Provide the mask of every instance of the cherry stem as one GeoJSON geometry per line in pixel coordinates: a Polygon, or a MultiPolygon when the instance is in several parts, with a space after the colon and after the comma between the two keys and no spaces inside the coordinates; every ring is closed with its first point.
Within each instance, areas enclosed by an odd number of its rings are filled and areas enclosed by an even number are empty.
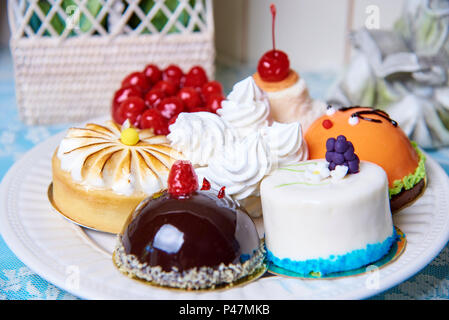
{"type": "Polygon", "coordinates": [[[275,21],[276,11],[276,7],[273,3],[270,5],[270,9],[272,16],[272,35],[273,51],[277,50],[276,49],[275,44],[275,21]]]}

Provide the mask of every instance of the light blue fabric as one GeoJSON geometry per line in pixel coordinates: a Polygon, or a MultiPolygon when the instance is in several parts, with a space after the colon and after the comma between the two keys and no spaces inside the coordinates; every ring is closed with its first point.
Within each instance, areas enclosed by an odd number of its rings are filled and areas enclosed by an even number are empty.
{"type": "MultiPolygon", "coordinates": [[[[27,126],[20,122],[16,107],[12,60],[7,50],[0,50],[0,179],[2,179],[14,162],[35,145],[58,132],[67,129],[70,125],[34,126],[27,126]]],[[[22,263],[9,249],[0,236],[0,299],[77,299],[77,298],[47,282],[22,263]]],[[[449,299],[449,247],[447,246],[426,268],[410,279],[385,292],[374,297],[371,299],[449,299]]],[[[335,79],[335,75],[330,73],[302,73],[302,77],[306,80],[312,96],[316,98],[323,98],[335,79]]],[[[225,92],[230,92],[233,83],[251,74],[255,68],[235,68],[217,65],[217,79],[223,83],[225,92]]],[[[449,172],[449,149],[444,150],[428,151],[430,155],[440,163],[447,172],[449,172]]]]}

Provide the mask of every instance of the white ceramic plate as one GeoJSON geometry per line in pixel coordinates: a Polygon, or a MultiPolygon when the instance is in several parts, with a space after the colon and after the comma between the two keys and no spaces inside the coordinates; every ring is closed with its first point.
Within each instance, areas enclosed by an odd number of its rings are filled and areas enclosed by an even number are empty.
{"type": "MultiPolygon", "coordinates": [[[[262,299],[362,299],[376,294],[398,284],[418,272],[438,254],[449,239],[449,180],[441,167],[429,156],[427,161],[428,179],[427,189],[422,197],[411,206],[394,215],[394,223],[407,235],[407,245],[404,253],[394,262],[378,270],[357,276],[330,280],[301,280],[276,276],[265,277],[241,287],[220,291],[200,292],[183,292],[152,287],[128,278],[120,273],[113,265],[111,255],[115,242],[115,236],[82,228],[68,221],[51,210],[47,197],[47,189],[51,179],[51,156],[65,133],[61,133],[38,145],[21,158],[9,171],[2,182],[0,189],[0,230],[5,241],[17,257],[43,278],[78,297],[89,299],[262,299]]],[[[261,221],[256,221],[260,232],[261,221]]]]}

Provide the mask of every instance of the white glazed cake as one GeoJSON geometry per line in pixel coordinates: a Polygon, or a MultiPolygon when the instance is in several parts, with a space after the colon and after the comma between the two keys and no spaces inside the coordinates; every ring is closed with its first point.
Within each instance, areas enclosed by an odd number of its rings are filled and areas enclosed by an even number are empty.
{"type": "Polygon", "coordinates": [[[318,272],[324,275],[329,273],[355,269],[378,260],[387,253],[396,238],[389,204],[387,175],[382,168],[370,162],[361,161],[359,173],[346,175],[347,167],[338,165],[337,170],[329,170],[325,159],[302,162],[277,169],[262,181],[260,189],[264,220],[265,240],[269,261],[285,269],[306,275],[312,272],[318,272]]]}

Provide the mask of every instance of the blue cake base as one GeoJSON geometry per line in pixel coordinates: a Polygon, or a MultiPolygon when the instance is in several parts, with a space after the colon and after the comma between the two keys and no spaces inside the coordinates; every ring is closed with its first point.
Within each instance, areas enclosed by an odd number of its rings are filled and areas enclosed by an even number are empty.
{"type": "Polygon", "coordinates": [[[393,234],[382,242],[374,244],[368,244],[365,249],[358,249],[343,255],[332,255],[327,259],[320,258],[301,261],[295,261],[288,258],[281,259],[273,255],[273,253],[266,248],[268,262],[282,268],[299,274],[306,275],[313,273],[318,273],[322,276],[337,272],[341,272],[356,269],[367,265],[380,259],[388,253],[393,244],[397,241],[398,236],[394,227],[393,230],[393,234]]]}

